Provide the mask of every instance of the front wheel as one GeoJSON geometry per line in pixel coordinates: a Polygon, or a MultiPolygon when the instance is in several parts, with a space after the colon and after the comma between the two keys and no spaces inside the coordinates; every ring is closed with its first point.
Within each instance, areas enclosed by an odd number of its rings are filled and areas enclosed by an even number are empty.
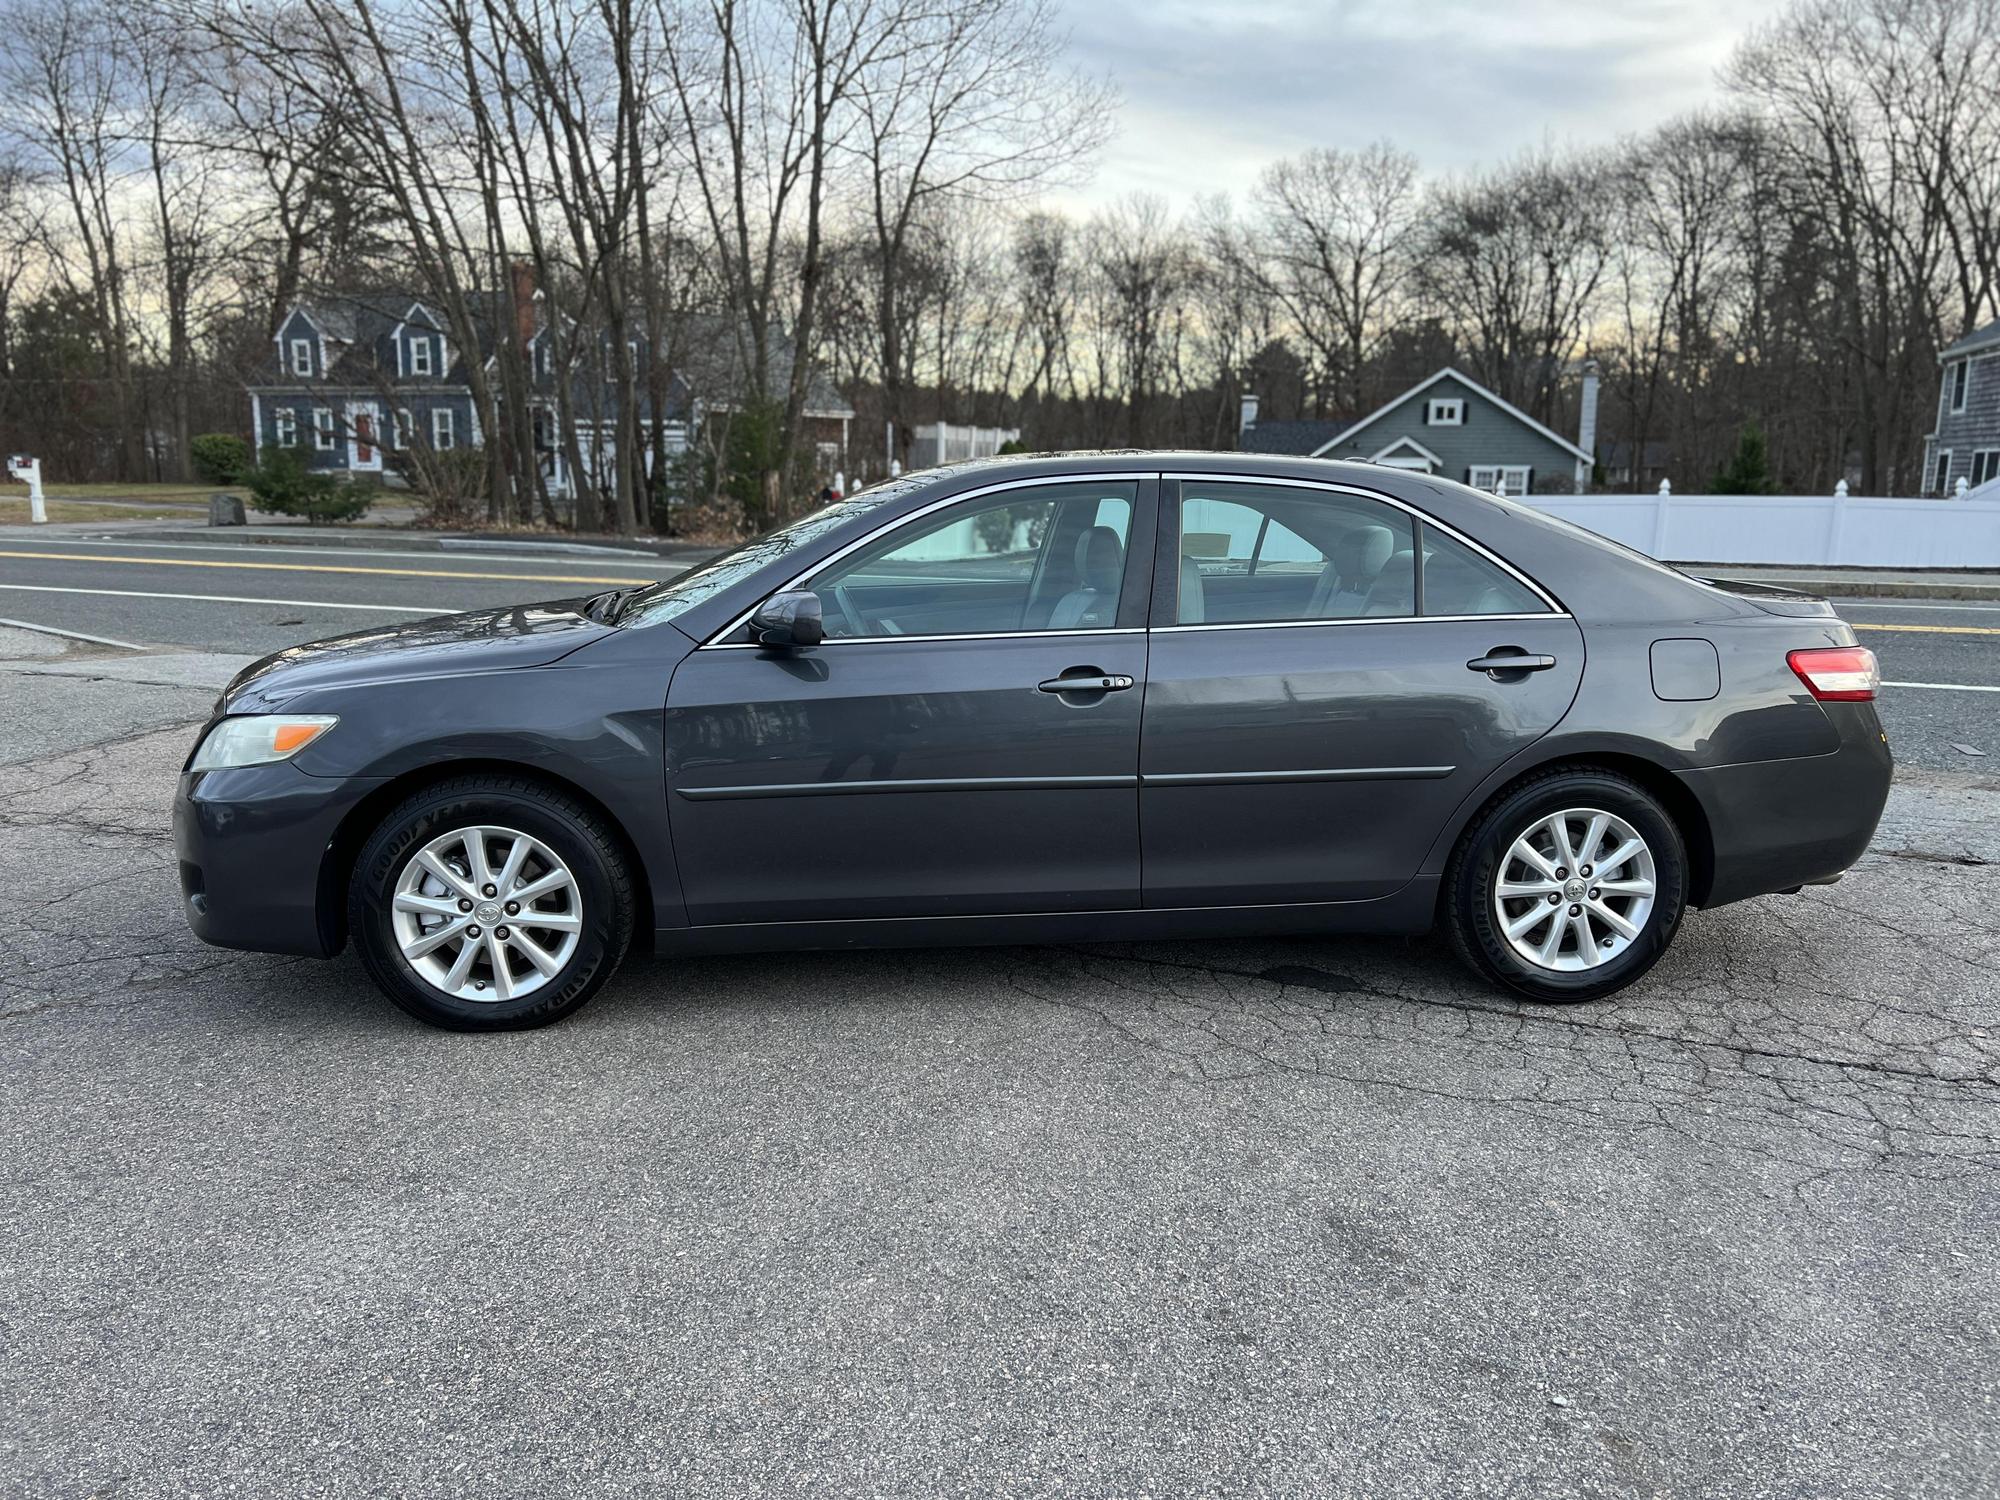
{"type": "Polygon", "coordinates": [[[1559,1004],[1594,999],[1622,988],[1647,972],[1666,950],[1684,913],[1688,863],[1680,831],[1661,805],[1639,784],[1608,771],[1570,767],[1524,781],[1482,812],[1466,831],[1447,871],[1445,896],[1451,937],[1459,955],[1480,975],[1535,1000],[1559,1004]]]}
{"type": "Polygon", "coordinates": [[[369,974],[394,1004],[431,1025],[465,1032],[525,1029],[553,1023],[580,1009],[614,972],[629,942],[633,923],[633,889],[616,841],[599,818],[569,798],[533,781],[467,776],[421,791],[392,811],[359,853],[350,890],[350,928],[369,974]]]}

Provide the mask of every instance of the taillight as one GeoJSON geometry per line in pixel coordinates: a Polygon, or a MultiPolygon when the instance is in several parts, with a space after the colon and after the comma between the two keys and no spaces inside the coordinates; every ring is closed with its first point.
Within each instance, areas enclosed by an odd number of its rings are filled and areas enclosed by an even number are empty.
{"type": "Polygon", "coordinates": [[[1845,646],[1790,651],[1787,657],[1788,664],[1816,699],[1823,701],[1873,701],[1881,681],[1875,654],[1864,646],[1845,646]]]}

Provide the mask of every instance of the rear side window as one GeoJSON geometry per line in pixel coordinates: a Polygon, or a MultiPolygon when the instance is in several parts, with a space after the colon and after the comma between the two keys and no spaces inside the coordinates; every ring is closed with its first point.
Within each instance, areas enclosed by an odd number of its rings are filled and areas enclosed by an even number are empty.
{"type": "Polygon", "coordinates": [[[1425,616],[1548,613],[1548,606],[1525,584],[1485,557],[1428,524],[1422,530],[1424,559],[1422,608],[1425,616]]]}

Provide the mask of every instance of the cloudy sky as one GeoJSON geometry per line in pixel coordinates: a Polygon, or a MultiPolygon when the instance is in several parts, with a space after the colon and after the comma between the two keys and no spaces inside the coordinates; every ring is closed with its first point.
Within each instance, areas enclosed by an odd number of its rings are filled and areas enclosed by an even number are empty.
{"type": "Polygon", "coordinates": [[[1242,196],[1263,164],[1316,144],[1353,146],[1384,136],[1416,153],[1428,171],[1479,166],[1541,142],[1605,142],[1716,98],[1715,72],[1747,29],[1780,9],[1784,0],[1175,0],[1059,0],[1077,64],[1114,80],[1124,97],[1117,134],[1088,186],[1066,198],[1090,207],[1136,190],[1163,194],[1178,207],[1204,191],[1242,196]]]}

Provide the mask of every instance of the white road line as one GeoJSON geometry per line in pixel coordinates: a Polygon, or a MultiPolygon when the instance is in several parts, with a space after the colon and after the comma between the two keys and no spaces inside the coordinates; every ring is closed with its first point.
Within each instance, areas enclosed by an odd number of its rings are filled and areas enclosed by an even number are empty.
{"type": "Polygon", "coordinates": [[[10,584],[0,584],[0,588],[8,591],[114,597],[121,597],[276,606],[330,610],[347,610],[402,613],[416,615],[440,615],[461,612],[459,606],[402,606],[360,603],[335,603],[289,599],[210,595],[10,584]]]}
{"type": "Polygon", "coordinates": [[[5,618],[0,618],[0,626],[10,627],[53,636],[134,651],[142,651],[148,648],[136,644],[112,638],[54,627],[29,621],[5,618]]]}
{"type": "Polygon", "coordinates": [[[1886,687],[1993,693],[2000,693],[2000,685],[1975,685],[1940,683],[1885,681],[1882,685],[1886,687]]]}
{"type": "Polygon", "coordinates": [[[1828,601],[1839,606],[1851,606],[1857,611],[1879,609],[1905,609],[1956,612],[2000,612],[2000,604],[1989,604],[1930,602],[1923,603],[1906,601],[1870,600],[1845,598],[1828,601]]]}
{"type": "MultiPolygon", "coordinates": [[[[573,555],[552,556],[536,554],[453,551],[449,553],[350,547],[332,548],[279,543],[265,544],[206,544],[135,541],[110,538],[63,538],[7,536],[5,544],[230,553],[242,558],[271,554],[293,555],[305,554],[370,557],[433,561],[456,561],[469,566],[496,562],[524,567],[571,561],[573,555]]],[[[635,576],[628,581],[636,583],[654,581],[686,571],[690,564],[642,558],[619,564],[641,569],[657,566],[657,571],[635,576]]]]}

